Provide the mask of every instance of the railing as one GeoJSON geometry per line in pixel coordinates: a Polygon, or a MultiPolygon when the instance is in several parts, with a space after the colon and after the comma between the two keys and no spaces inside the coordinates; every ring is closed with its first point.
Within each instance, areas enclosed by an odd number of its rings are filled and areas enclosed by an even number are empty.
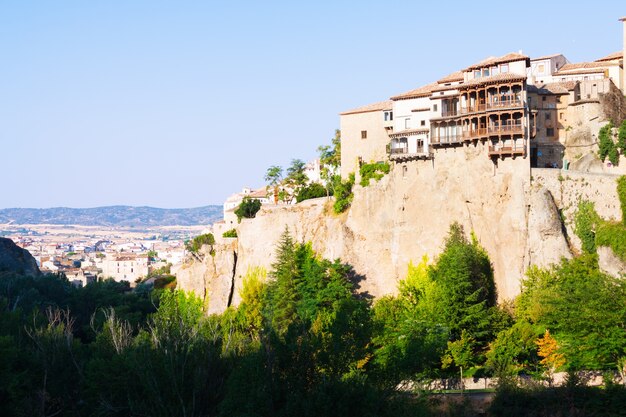
{"type": "Polygon", "coordinates": [[[449,144],[456,143],[460,142],[461,138],[461,135],[448,135],[444,136],[436,136],[431,138],[431,143],[434,144],[449,144]]]}
{"type": "Polygon", "coordinates": [[[488,110],[495,109],[517,107],[523,107],[523,101],[518,98],[507,98],[507,99],[483,103],[479,103],[472,106],[465,106],[461,107],[460,112],[462,114],[481,112],[488,110]]]}
{"type": "Polygon", "coordinates": [[[455,109],[453,110],[448,110],[442,111],[442,117],[450,117],[457,116],[459,113],[460,112],[455,109]]]}
{"type": "Polygon", "coordinates": [[[484,137],[492,135],[505,134],[524,134],[524,129],[523,124],[520,123],[516,124],[512,124],[508,125],[481,127],[461,132],[464,140],[473,138],[484,137]]]}
{"type": "Polygon", "coordinates": [[[408,147],[398,147],[394,148],[390,148],[390,153],[391,155],[398,154],[403,154],[408,152],[408,147]]]}
{"type": "Polygon", "coordinates": [[[489,146],[489,156],[502,155],[526,155],[526,145],[519,145],[515,144],[512,146],[497,145],[495,146],[489,146]]]}

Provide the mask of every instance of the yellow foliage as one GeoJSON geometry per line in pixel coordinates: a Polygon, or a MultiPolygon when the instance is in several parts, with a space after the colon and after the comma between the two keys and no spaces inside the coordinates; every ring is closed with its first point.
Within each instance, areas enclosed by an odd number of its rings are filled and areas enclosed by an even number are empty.
{"type": "Polygon", "coordinates": [[[551,371],[555,371],[562,367],[566,362],[564,355],[558,352],[559,348],[557,341],[553,338],[547,329],[543,336],[536,341],[538,348],[538,355],[543,358],[540,363],[547,367],[551,371]]]}

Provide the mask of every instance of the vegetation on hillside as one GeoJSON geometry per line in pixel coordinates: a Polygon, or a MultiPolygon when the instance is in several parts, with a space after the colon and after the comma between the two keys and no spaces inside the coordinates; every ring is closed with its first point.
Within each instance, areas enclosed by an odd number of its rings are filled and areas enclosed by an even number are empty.
{"type": "Polygon", "coordinates": [[[249,196],[245,196],[239,206],[235,209],[234,213],[237,217],[239,223],[242,218],[254,218],[261,207],[261,201],[257,199],[251,198],[249,196]]]}

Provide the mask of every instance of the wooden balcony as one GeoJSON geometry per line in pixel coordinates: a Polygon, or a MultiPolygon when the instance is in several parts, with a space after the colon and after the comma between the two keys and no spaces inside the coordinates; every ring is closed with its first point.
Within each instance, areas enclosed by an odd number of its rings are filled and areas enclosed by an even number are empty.
{"type": "Polygon", "coordinates": [[[408,153],[408,147],[402,147],[398,148],[391,148],[389,158],[391,161],[398,162],[402,162],[411,160],[428,159],[432,158],[432,153],[430,150],[413,153],[408,153]]]}
{"type": "Polygon", "coordinates": [[[435,136],[431,137],[431,144],[434,146],[439,146],[452,145],[462,143],[463,138],[462,135],[449,135],[445,136],[435,136]]]}
{"type": "Polygon", "coordinates": [[[463,141],[481,138],[486,138],[492,136],[524,134],[524,127],[520,122],[515,124],[496,126],[491,126],[485,127],[484,125],[478,128],[466,131],[463,131],[462,135],[463,141]]]}
{"type": "Polygon", "coordinates": [[[524,145],[505,146],[499,145],[489,146],[489,156],[493,157],[518,156],[526,156],[526,146],[524,145]]]}
{"type": "Polygon", "coordinates": [[[476,113],[494,110],[498,110],[510,108],[523,108],[523,102],[521,99],[513,97],[508,98],[496,100],[498,101],[480,102],[472,106],[466,106],[460,108],[460,114],[467,114],[476,113]]]}

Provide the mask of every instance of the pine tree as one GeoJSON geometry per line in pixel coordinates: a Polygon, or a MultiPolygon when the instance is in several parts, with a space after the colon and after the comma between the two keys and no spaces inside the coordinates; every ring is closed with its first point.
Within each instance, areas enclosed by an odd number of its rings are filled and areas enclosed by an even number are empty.
{"type": "Polygon", "coordinates": [[[290,324],[297,320],[296,309],[296,305],[298,298],[298,294],[296,288],[296,283],[299,274],[296,253],[296,246],[286,226],[284,231],[277,246],[276,260],[272,265],[272,269],[269,275],[275,280],[268,288],[269,299],[267,305],[270,310],[269,315],[272,327],[278,334],[285,334],[290,324]]]}

